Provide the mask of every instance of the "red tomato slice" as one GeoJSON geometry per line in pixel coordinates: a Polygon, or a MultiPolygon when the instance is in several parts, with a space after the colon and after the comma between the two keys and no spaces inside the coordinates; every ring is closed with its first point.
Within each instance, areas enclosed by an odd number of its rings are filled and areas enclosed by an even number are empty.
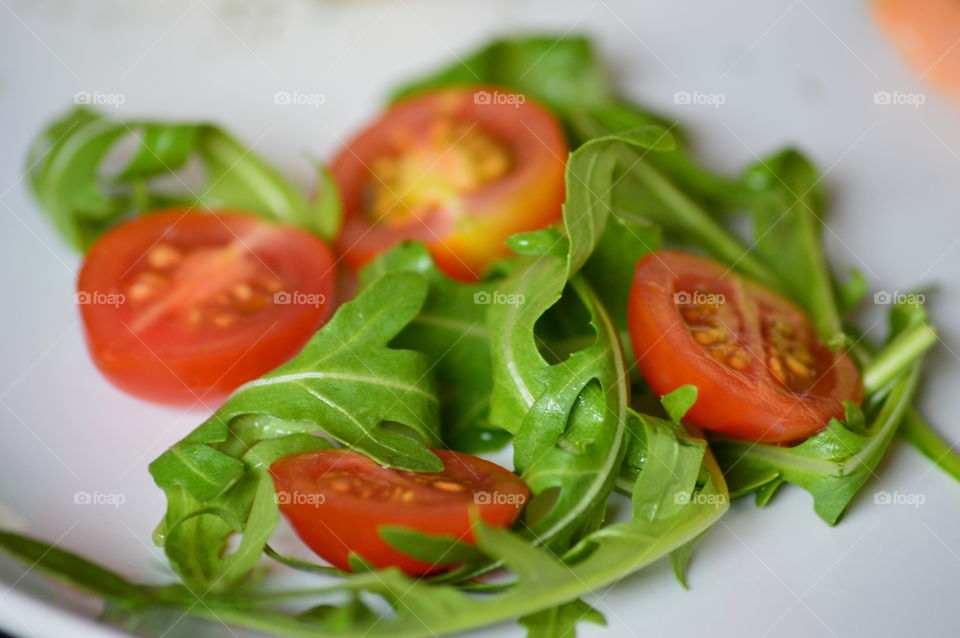
{"type": "Polygon", "coordinates": [[[784,443],[803,439],[823,428],[832,417],[843,418],[842,401],[861,402],[862,388],[859,371],[846,353],[831,351],[817,339],[810,321],[802,311],[787,300],[757,284],[737,276],[719,263],[680,252],[662,251],[645,256],[638,264],[628,307],[628,324],[639,368],[652,389],[660,396],[688,383],[699,387],[698,399],[685,418],[696,426],[764,443],[784,443]]]}
{"type": "Polygon", "coordinates": [[[467,281],[479,278],[494,259],[510,253],[504,243],[511,234],[542,228],[560,219],[564,192],[564,169],[568,150],[560,125],[550,113],[524,95],[491,88],[472,88],[444,90],[416,97],[391,108],[346,145],[333,162],[331,172],[340,189],[345,213],[344,225],[336,247],[351,267],[358,268],[376,255],[404,239],[424,240],[441,269],[451,276],[467,281]]]}
{"type": "Polygon", "coordinates": [[[78,277],[77,294],[91,357],[104,375],[118,387],[138,397],[164,403],[181,404],[220,400],[236,387],[276,367],[294,354],[325,321],[332,305],[334,263],[329,248],[319,239],[297,228],[267,223],[253,216],[223,211],[200,213],[173,210],[152,213],[121,224],[100,238],[89,251],[78,277]]]}
{"type": "Polygon", "coordinates": [[[405,527],[436,535],[449,535],[468,543],[474,542],[470,511],[474,508],[487,525],[501,527],[512,526],[529,496],[529,489],[517,475],[495,464],[474,456],[446,450],[434,450],[446,467],[440,473],[418,473],[382,467],[365,455],[346,450],[319,450],[292,455],[276,461],[270,468],[278,494],[280,508],[300,538],[317,554],[338,568],[349,571],[348,554],[355,553],[379,568],[395,566],[412,575],[421,575],[450,569],[450,564],[433,564],[415,559],[393,548],[378,535],[378,528],[385,525],[405,527]]]}

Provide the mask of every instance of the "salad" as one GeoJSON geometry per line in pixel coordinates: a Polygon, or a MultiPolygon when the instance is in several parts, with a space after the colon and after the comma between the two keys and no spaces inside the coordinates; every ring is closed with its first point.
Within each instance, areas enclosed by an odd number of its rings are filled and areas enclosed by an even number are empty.
{"type": "Polygon", "coordinates": [[[604,624],[604,616],[581,598],[665,558],[682,586],[697,542],[727,510],[731,499],[751,495],[762,508],[788,483],[812,494],[814,511],[827,525],[836,525],[895,441],[907,441],[960,481],[960,458],[913,406],[924,355],[938,340],[920,295],[903,295],[891,306],[887,339],[874,343],[850,318],[869,290],[862,273],[833,274],[820,241],[827,206],[817,168],[797,149],[780,149],[730,177],[699,165],[681,124],[620,97],[587,39],[567,35],[506,38],[396,89],[381,115],[349,140],[319,175],[308,197],[226,131],[212,124],[114,120],[87,108],[74,109],[41,133],[29,157],[31,185],[41,208],[64,238],[84,254],[76,295],[91,358],[106,378],[123,391],[157,403],[210,407],[210,416],[150,464],[150,473],[168,501],[154,536],[180,581],[142,585],[41,540],[0,531],[0,548],[61,581],[104,599],[104,620],[135,631],[160,634],[187,615],[282,636],[435,636],[516,619],[532,638],[573,636],[580,622],[604,624]],[[282,516],[317,558],[290,557],[270,543],[282,516]],[[283,590],[264,577],[278,564],[308,573],[315,586],[283,590]],[[512,448],[512,470],[480,457],[512,448]],[[200,166],[203,187],[190,189],[182,175],[200,166]]]}

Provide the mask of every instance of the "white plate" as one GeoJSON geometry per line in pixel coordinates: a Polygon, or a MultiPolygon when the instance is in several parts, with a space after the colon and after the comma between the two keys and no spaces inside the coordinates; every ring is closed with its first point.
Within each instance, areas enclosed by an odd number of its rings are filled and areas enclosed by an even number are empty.
{"type": "MultiPolygon", "coordinates": [[[[621,0],[463,3],[406,1],[264,3],[244,0],[148,3],[3,0],[0,7],[0,122],[0,254],[3,260],[0,482],[0,521],[101,561],[131,578],[157,580],[168,576],[148,534],[162,513],[163,499],[146,472],[147,463],[197,424],[205,413],[160,408],[125,397],[97,376],[84,350],[72,300],[76,257],[56,236],[27,194],[22,172],[27,144],[49,119],[69,107],[75,92],[122,95],[117,115],[212,120],[223,123],[306,186],[311,172],[304,155],[323,156],[376,109],[387,89],[406,76],[449,61],[497,33],[529,28],[592,33],[629,94],[688,123],[703,158],[728,172],[783,144],[798,144],[824,168],[832,200],[827,240],[836,268],[860,267],[875,286],[894,293],[924,281],[941,284],[930,300],[945,342],[935,350],[923,390],[923,411],[956,440],[960,375],[957,318],[960,314],[960,217],[957,213],[960,125],[959,113],[911,74],[870,22],[862,4],[823,0],[729,1],[724,3],[621,0]],[[281,90],[323,94],[320,107],[274,105],[273,94],[281,90]],[[74,504],[77,491],[124,496],[121,507],[74,504]],[[925,97],[921,106],[875,104],[877,91],[925,97]],[[722,105],[674,103],[677,92],[722,95],[722,105]]],[[[586,627],[581,635],[855,636],[954,635],[960,552],[960,488],[910,449],[897,445],[839,526],[831,530],[814,516],[806,493],[786,488],[766,511],[741,501],[703,542],[691,567],[691,592],[680,591],[663,563],[589,599],[608,617],[609,629],[586,627]],[[877,490],[924,497],[920,507],[874,504],[877,490]]],[[[113,631],[78,619],[96,614],[96,602],[45,583],[31,573],[0,595],[0,626],[21,636],[108,636],[113,631]]],[[[24,570],[4,561],[2,575],[12,584],[24,570]]],[[[870,327],[884,309],[866,309],[862,325],[870,327]]],[[[514,626],[497,629],[497,635],[522,635],[514,626]]]]}

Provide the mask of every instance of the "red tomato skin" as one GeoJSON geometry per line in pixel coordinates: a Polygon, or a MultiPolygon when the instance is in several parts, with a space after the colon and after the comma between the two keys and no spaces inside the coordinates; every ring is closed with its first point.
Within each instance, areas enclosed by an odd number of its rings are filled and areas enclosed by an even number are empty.
{"type": "Polygon", "coordinates": [[[411,98],[392,107],[350,141],[333,160],[330,171],[340,190],[345,214],[344,226],[336,242],[337,251],[351,268],[358,269],[382,252],[404,239],[418,239],[424,242],[440,269],[448,275],[463,281],[476,281],[494,260],[512,254],[504,241],[513,234],[543,228],[561,220],[564,197],[564,172],[568,149],[561,127],[551,113],[525,95],[523,104],[477,102],[477,94],[516,93],[493,87],[478,86],[436,91],[411,98]],[[402,127],[417,129],[440,113],[453,113],[455,119],[478,123],[492,135],[509,145],[517,157],[515,170],[463,199],[469,214],[456,220],[445,211],[432,212],[424,223],[414,220],[406,224],[371,226],[363,218],[363,189],[369,178],[369,164],[390,149],[386,140],[390,132],[402,127]]]}
{"type": "MultiPolygon", "coordinates": [[[[801,440],[821,430],[831,418],[844,418],[843,400],[859,403],[863,399],[859,371],[846,353],[834,353],[830,371],[824,375],[825,394],[796,397],[768,378],[758,381],[755,369],[750,375],[738,372],[711,359],[691,337],[673,301],[677,274],[696,272],[741,309],[751,295],[759,295],[803,316],[802,311],[786,300],[752,283],[745,283],[718,263],[676,251],[660,251],[646,256],[639,261],[628,304],[628,326],[639,369],[653,391],[660,397],[688,383],[698,386],[698,398],[685,417],[686,421],[701,428],[763,443],[780,444],[801,440]]],[[[749,328],[751,339],[758,339],[757,330],[749,328]]]]}
{"type": "MultiPolygon", "coordinates": [[[[469,502],[425,504],[417,500],[407,503],[364,501],[341,497],[327,489],[323,504],[292,498],[280,503],[280,509],[302,541],[318,555],[339,569],[351,571],[348,557],[353,551],[378,568],[398,567],[407,574],[419,576],[446,571],[454,565],[429,563],[415,559],[393,548],[380,537],[377,530],[380,526],[406,527],[432,534],[449,535],[468,543],[475,543],[470,512],[474,507],[485,524],[496,527],[510,527],[530,494],[528,488],[516,475],[493,463],[476,457],[447,450],[433,450],[450,470],[451,464],[462,465],[478,475],[492,477],[485,491],[516,496],[511,502],[476,502],[471,492],[469,502]]],[[[341,463],[354,464],[357,456],[374,471],[393,471],[378,466],[368,458],[348,450],[323,450],[292,455],[275,462],[270,469],[278,494],[316,494],[317,486],[314,477],[341,463]]]]}
{"type": "Polygon", "coordinates": [[[229,211],[189,212],[177,209],[154,212],[122,223],[101,237],[89,250],[77,278],[77,293],[90,292],[122,294],[119,281],[164,231],[194,235],[202,240],[221,235],[229,228],[230,237],[264,228],[275,244],[256,247],[257,257],[283,269],[294,280],[289,287],[301,293],[323,295],[327,302],[318,307],[297,305],[276,306],[252,325],[216,335],[199,335],[195,343],[183,343],[183,334],[160,326],[146,339],[139,339],[127,328],[132,320],[124,305],[79,304],[86,344],[97,369],[116,387],[138,398],[167,405],[216,405],[240,385],[258,377],[289,359],[328,318],[332,307],[334,262],[331,251],[323,241],[301,230],[270,224],[250,215],[229,211]]]}

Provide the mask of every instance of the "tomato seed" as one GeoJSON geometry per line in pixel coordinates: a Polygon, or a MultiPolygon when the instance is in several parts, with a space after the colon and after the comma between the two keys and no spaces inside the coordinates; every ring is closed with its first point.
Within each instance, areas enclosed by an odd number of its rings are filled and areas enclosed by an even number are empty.
{"type": "Polygon", "coordinates": [[[269,292],[274,294],[281,291],[283,288],[283,284],[281,280],[275,277],[270,277],[263,282],[263,287],[269,292]]]}
{"type": "Polygon", "coordinates": [[[148,283],[143,281],[137,281],[128,288],[128,295],[132,301],[142,301],[153,295],[155,291],[154,287],[148,283]]]}
{"type": "Polygon", "coordinates": [[[231,325],[236,322],[236,315],[230,314],[220,314],[213,317],[212,322],[216,327],[223,328],[229,327],[231,325]]]}
{"type": "Polygon", "coordinates": [[[742,372],[748,370],[748,361],[746,356],[742,350],[738,349],[727,358],[727,364],[737,370],[742,372]]]}
{"type": "Polygon", "coordinates": [[[433,483],[434,487],[442,491],[448,492],[457,493],[464,491],[464,487],[457,483],[446,481],[437,481],[433,483]]]}
{"type": "Polygon", "coordinates": [[[230,289],[235,298],[241,301],[249,301],[253,296],[253,290],[247,283],[237,283],[230,289]]]}
{"type": "Polygon", "coordinates": [[[132,285],[128,289],[128,294],[132,301],[142,301],[152,296],[161,288],[167,284],[167,280],[160,275],[149,271],[140,274],[132,285]]]}
{"type": "Polygon", "coordinates": [[[153,247],[147,254],[147,262],[152,268],[163,269],[168,268],[179,263],[182,257],[181,253],[174,247],[168,244],[160,243],[153,247]]]}
{"type": "Polygon", "coordinates": [[[692,334],[695,340],[702,345],[710,345],[716,343],[723,337],[723,332],[715,329],[701,329],[699,330],[694,330],[692,334]]]}
{"type": "Polygon", "coordinates": [[[786,384],[787,380],[786,374],[780,359],[775,356],[770,356],[768,359],[768,366],[771,372],[781,383],[786,384]]]}

